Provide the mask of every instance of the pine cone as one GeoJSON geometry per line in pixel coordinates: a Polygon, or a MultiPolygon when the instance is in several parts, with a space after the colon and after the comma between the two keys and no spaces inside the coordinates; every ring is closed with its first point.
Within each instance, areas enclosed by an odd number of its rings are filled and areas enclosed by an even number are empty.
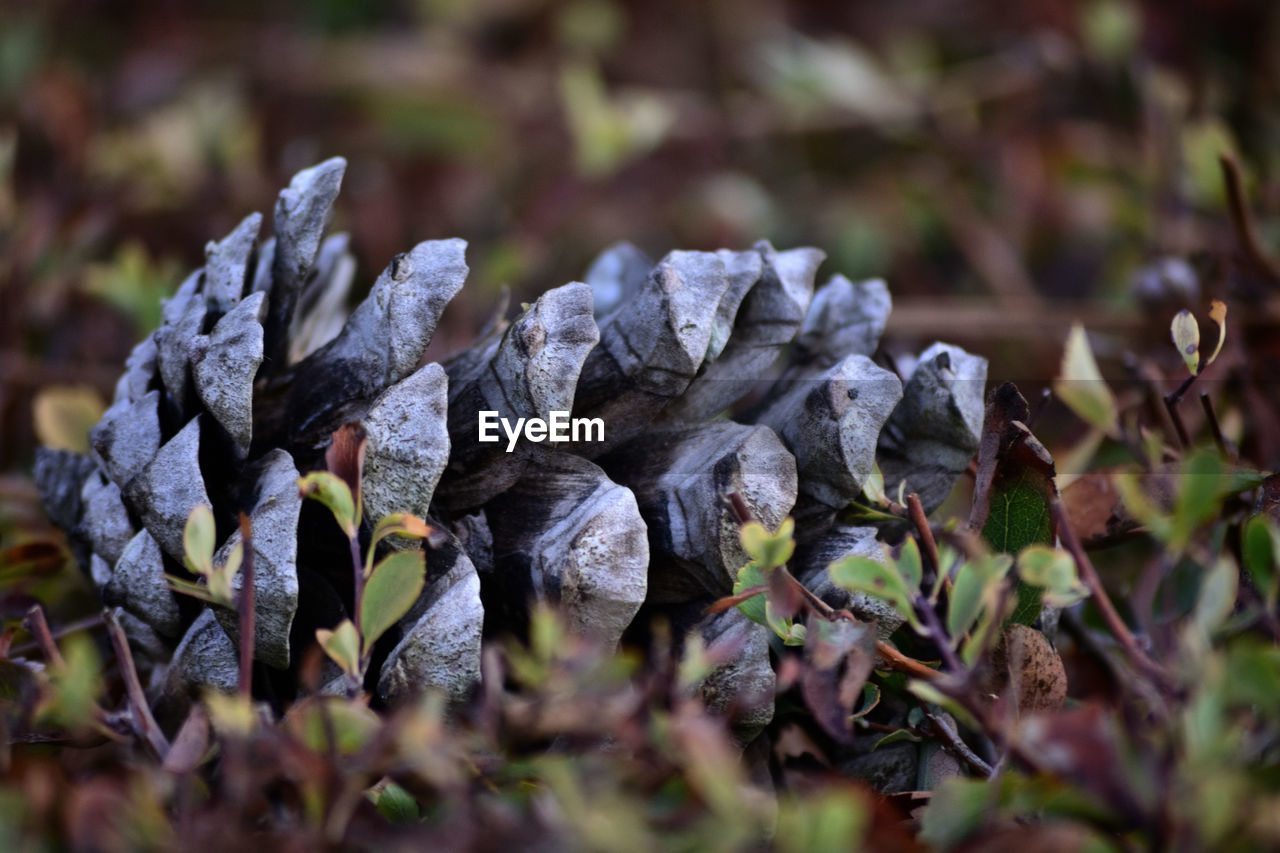
{"type": "MultiPolygon", "coordinates": [[[[414,513],[449,531],[446,543],[426,550],[427,582],[412,609],[378,645],[368,685],[385,702],[431,687],[461,699],[479,680],[481,635],[523,630],[530,599],[559,603],[577,629],[616,645],[643,607],[682,630],[697,630],[724,662],[703,688],[711,706],[734,710],[745,737],[773,714],[768,632],[735,609],[704,619],[705,604],[729,593],[746,556],[725,494],[736,491],[756,518],[772,529],[790,514],[797,519],[798,550],[791,569],[817,592],[892,631],[899,620],[875,601],[830,586],[825,565],[851,551],[880,557],[875,529],[841,523],[837,512],[858,498],[878,456],[888,484],[921,493],[928,511],[941,502],[979,444],[986,361],[940,343],[924,352],[905,382],[871,360],[891,306],[884,282],[854,283],[838,274],[814,293],[820,250],[779,251],[763,241],[747,251],[671,252],[656,265],[626,243],[603,252],[581,282],[550,290],[509,323],[500,319],[468,349],[442,364],[420,364],[442,312],[467,277],[463,240],[428,241],[395,258],[349,317],[343,309],[355,268],[344,235],[323,236],[346,164],[337,157],[298,174],[276,202],[273,237],[259,242],[260,214],[249,215],[226,239],[206,246],[206,267],[190,275],[164,307],[162,324],[129,356],[111,406],[91,433],[91,455],[41,450],[35,474],[46,505],[109,606],[118,608],[136,646],[153,657],[152,690],[175,703],[199,687],[233,688],[237,674],[236,613],[172,593],[164,574],[183,576],[183,526],[198,504],[212,508],[224,556],[240,541],[236,515],[250,515],[255,559],[255,691],[283,705],[298,695],[300,653],[353,609],[348,545],[322,506],[299,498],[299,475],[321,467],[334,430],[359,420],[367,439],[363,482],[366,528],[391,511],[414,513]],[[560,442],[478,440],[481,411],[512,424],[566,413],[604,429],[560,442]]],[[[395,538],[385,547],[421,547],[395,538]]]]}

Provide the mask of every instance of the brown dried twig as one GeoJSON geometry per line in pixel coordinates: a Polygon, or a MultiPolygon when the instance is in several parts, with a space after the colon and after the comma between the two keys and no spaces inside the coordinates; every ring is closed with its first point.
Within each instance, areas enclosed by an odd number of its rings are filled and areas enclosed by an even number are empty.
{"type": "Polygon", "coordinates": [[[127,701],[132,715],[135,732],[145,740],[152,750],[162,761],[168,754],[170,745],[151,712],[134,664],[127,637],[114,614],[109,610],[104,610],[103,618],[116,655],[121,673],[125,683],[127,701]]]}

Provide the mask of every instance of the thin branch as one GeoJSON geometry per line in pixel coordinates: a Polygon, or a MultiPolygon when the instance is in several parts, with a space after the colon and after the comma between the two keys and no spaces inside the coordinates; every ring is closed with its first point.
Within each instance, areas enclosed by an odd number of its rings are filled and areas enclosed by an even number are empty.
{"type": "MultiPolygon", "coordinates": [[[[91,629],[102,625],[102,619],[100,615],[94,615],[64,625],[56,631],[52,631],[51,636],[56,640],[77,632],[91,629]]],[[[10,649],[7,656],[13,657],[23,656],[43,647],[38,641],[32,641],[10,649]]]]}
{"type": "Polygon", "coordinates": [[[127,638],[122,628],[110,609],[103,611],[103,619],[113,646],[125,684],[127,700],[133,717],[135,731],[146,741],[153,751],[162,761],[167,756],[170,746],[163,733],[152,715],[136,670],[127,638]]]}
{"type": "Polygon", "coordinates": [[[23,624],[32,635],[44,654],[49,663],[59,668],[65,667],[66,663],[54,640],[41,605],[36,604],[29,609],[24,619],[23,624]]]}
{"type": "Polygon", "coordinates": [[[1239,166],[1231,155],[1222,152],[1219,157],[1228,199],[1231,221],[1244,253],[1257,270],[1275,282],[1280,280],[1280,272],[1268,256],[1262,247],[1255,228],[1251,211],[1246,201],[1239,166]]]}
{"type": "Polygon", "coordinates": [[[1196,374],[1191,374],[1178,390],[1162,399],[1174,428],[1179,442],[1180,448],[1185,449],[1190,447],[1191,443],[1188,433],[1177,409],[1177,405],[1186,389],[1195,378],[1196,374]]]}
{"type": "Polygon", "coordinates": [[[240,628],[238,688],[240,695],[247,700],[252,696],[252,673],[254,654],[255,626],[255,574],[253,544],[249,519],[242,511],[239,515],[239,524],[243,549],[242,568],[242,583],[237,602],[240,628]]]}
{"type": "Polygon", "coordinates": [[[904,672],[927,681],[938,681],[943,674],[902,653],[885,641],[878,640],[876,644],[877,654],[889,664],[890,668],[904,672]]]}
{"type": "Polygon", "coordinates": [[[913,493],[907,496],[907,506],[910,517],[916,529],[922,556],[925,562],[924,568],[935,573],[940,570],[939,559],[937,545],[930,526],[917,493],[913,493]]]}
{"type": "Polygon", "coordinates": [[[1214,440],[1220,452],[1226,457],[1234,459],[1236,455],[1234,449],[1226,439],[1223,433],[1211,400],[1207,392],[1201,392],[1200,401],[1214,440]]]}
{"type": "Polygon", "coordinates": [[[926,712],[926,716],[930,721],[932,725],[942,736],[949,748],[978,772],[987,778],[991,778],[994,774],[994,769],[975,753],[959,736],[958,732],[947,725],[944,719],[932,713],[926,712]]]}
{"type": "Polygon", "coordinates": [[[1089,590],[1110,631],[1133,662],[1162,688],[1168,686],[1168,678],[1163,669],[1144,652],[1112,603],[1097,573],[1071,525],[1062,501],[1054,499],[1053,510],[1057,520],[1060,538],[1063,546],[1074,558],[1082,581],[1089,590]]]}

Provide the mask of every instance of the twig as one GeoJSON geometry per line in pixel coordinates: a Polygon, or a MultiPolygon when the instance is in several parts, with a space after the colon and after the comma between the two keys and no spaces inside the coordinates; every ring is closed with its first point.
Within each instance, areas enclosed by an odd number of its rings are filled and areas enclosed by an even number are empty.
{"type": "Polygon", "coordinates": [[[1231,221],[1245,255],[1257,270],[1274,281],[1280,281],[1280,273],[1262,248],[1254,226],[1252,214],[1246,202],[1243,184],[1238,164],[1230,154],[1222,153],[1219,158],[1226,190],[1231,221]]]}
{"type": "Polygon", "coordinates": [[[1207,392],[1201,392],[1200,401],[1214,440],[1219,450],[1225,457],[1234,458],[1235,454],[1234,450],[1227,441],[1222,431],[1211,400],[1207,392]]]}
{"type": "Polygon", "coordinates": [[[877,640],[876,645],[877,654],[890,664],[890,668],[905,672],[926,681],[935,681],[943,677],[941,673],[902,653],[885,641],[877,640]]]}
{"type": "Polygon", "coordinates": [[[1075,560],[1081,579],[1088,589],[1110,630],[1132,661],[1161,687],[1167,687],[1167,676],[1163,669],[1148,657],[1114,607],[1097,573],[1071,525],[1064,506],[1060,500],[1055,499],[1052,504],[1062,544],[1075,560]]]}
{"type": "Polygon", "coordinates": [[[127,700],[132,714],[135,730],[146,741],[153,751],[162,761],[167,755],[170,747],[168,742],[153,716],[148,704],[134,664],[127,637],[113,613],[108,609],[103,611],[103,619],[113,646],[125,684],[127,700]]]}
{"type": "Polygon", "coordinates": [[[1186,389],[1195,378],[1196,374],[1191,374],[1179,389],[1172,394],[1165,396],[1163,401],[1175,430],[1181,449],[1189,448],[1191,444],[1188,433],[1177,410],[1177,405],[1186,389]]]}
{"type": "MultiPolygon", "coordinates": [[[[56,640],[77,632],[97,627],[103,623],[100,614],[78,620],[64,625],[56,631],[52,631],[51,636],[56,640]]],[[[8,657],[23,656],[35,650],[43,648],[40,643],[33,640],[9,650],[8,657]]]]}
{"type": "Polygon", "coordinates": [[[935,573],[940,570],[938,551],[936,543],[930,526],[917,493],[912,493],[907,496],[907,506],[910,518],[915,526],[921,549],[922,557],[925,561],[924,568],[935,573]]]}
{"type": "Polygon", "coordinates": [[[932,713],[926,712],[926,716],[930,721],[933,727],[942,735],[948,746],[974,769],[986,777],[991,778],[994,774],[994,769],[975,753],[943,719],[932,713]]]}
{"type": "Polygon", "coordinates": [[[49,627],[42,607],[38,603],[29,609],[24,619],[23,624],[32,635],[44,654],[49,663],[59,668],[66,667],[66,662],[57,646],[49,627]]]}
{"type": "Polygon", "coordinates": [[[254,655],[255,625],[255,573],[253,544],[249,519],[243,511],[239,515],[239,524],[243,549],[242,568],[242,583],[237,602],[240,628],[238,690],[240,695],[247,700],[252,696],[252,671],[254,655]]]}
{"type": "Polygon", "coordinates": [[[933,640],[939,651],[948,670],[958,677],[964,678],[967,674],[967,670],[951,646],[950,638],[941,624],[936,611],[922,594],[917,592],[913,601],[915,608],[922,616],[933,640]]]}

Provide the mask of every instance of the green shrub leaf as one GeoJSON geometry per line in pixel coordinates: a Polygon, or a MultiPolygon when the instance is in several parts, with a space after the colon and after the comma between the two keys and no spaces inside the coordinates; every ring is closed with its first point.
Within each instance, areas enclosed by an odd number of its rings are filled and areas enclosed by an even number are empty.
{"type": "Polygon", "coordinates": [[[319,643],[329,657],[345,672],[354,678],[358,678],[360,671],[360,648],[359,635],[353,622],[349,619],[345,619],[334,629],[317,629],[316,636],[319,643]]]}
{"type": "Polygon", "coordinates": [[[398,621],[412,606],[423,586],[425,574],[425,562],[423,553],[419,551],[404,551],[389,555],[375,567],[365,587],[360,615],[360,626],[366,655],[380,636],[398,621]]]}
{"type": "Polygon", "coordinates": [[[197,504],[190,513],[184,531],[184,563],[189,570],[196,574],[207,576],[213,572],[212,560],[216,544],[216,528],[211,508],[205,504],[197,504]]]}
{"type": "Polygon", "coordinates": [[[1079,579],[1075,562],[1068,552],[1037,544],[1026,547],[1019,555],[1017,561],[1019,576],[1023,582],[1043,590],[1042,601],[1044,605],[1052,607],[1069,607],[1088,596],[1088,590],[1079,579]]]}
{"type": "Polygon", "coordinates": [[[835,585],[848,591],[865,593],[887,601],[902,617],[919,630],[923,629],[914,612],[911,595],[906,583],[895,566],[889,565],[858,555],[850,555],[828,566],[829,576],[835,585]]]}
{"type": "Polygon", "coordinates": [[[351,490],[342,479],[326,471],[314,471],[299,479],[299,491],[301,496],[316,499],[329,508],[344,533],[350,538],[354,538],[357,532],[356,506],[351,490]]]}
{"type": "Polygon", "coordinates": [[[1070,331],[1063,356],[1059,376],[1053,386],[1054,393],[1078,416],[1087,423],[1115,438],[1119,435],[1118,409],[1114,396],[1102,377],[1082,326],[1075,324],[1070,331]]]}

